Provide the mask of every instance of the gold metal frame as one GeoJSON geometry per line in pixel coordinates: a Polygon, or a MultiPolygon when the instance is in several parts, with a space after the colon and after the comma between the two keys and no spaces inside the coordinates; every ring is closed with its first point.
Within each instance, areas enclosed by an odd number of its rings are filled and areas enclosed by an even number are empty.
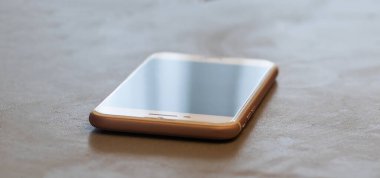
{"type": "Polygon", "coordinates": [[[95,109],[90,115],[89,119],[91,124],[95,127],[107,130],[165,135],[200,138],[217,139],[228,139],[236,137],[241,131],[274,82],[278,72],[278,67],[273,63],[265,60],[257,59],[231,58],[225,58],[205,57],[193,55],[188,55],[176,53],[156,53],[147,58],[127,79],[98,106],[95,109]],[[268,71],[263,78],[259,85],[251,94],[237,114],[233,117],[206,115],[187,113],[168,112],[164,111],[141,110],[126,108],[119,108],[102,106],[103,103],[126,82],[149,60],[185,60],[202,62],[227,64],[234,65],[253,65],[268,68],[268,71]]]}

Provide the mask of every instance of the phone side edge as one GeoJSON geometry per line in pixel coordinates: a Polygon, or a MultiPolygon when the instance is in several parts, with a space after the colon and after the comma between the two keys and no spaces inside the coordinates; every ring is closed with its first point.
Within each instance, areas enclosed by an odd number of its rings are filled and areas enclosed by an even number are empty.
{"type": "Polygon", "coordinates": [[[121,118],[106,114],[100,113],[94,110],[90,113],[89,120],[92,125],[97,128],[105,130],[114,131],[136,133],[154,134],[172,136],[186,137],[191,138],[211,139],[218,140],[226,140],[235,138],[241,132],[242,128],[239,122],[233,122],[218,124],[202,124],[182,122],[175,122],[168,120],[153,119],[135,118],[126,116],[121,118]]]}
{"type": "Polygon", "coordinates": [[[257,109],[261,104],[265,97],[269,92],[272,87],[276,81],[277,75],[278,77],[279,70],[278,66],[274,63],[270,61],[261,59],[260,60],[268,62],[269,65],[270,63],[270,68],[263,81],[262,85],[257,92],[259,94],[254,98],[250,98],[250,101],[245,105],[243,110],[241,111],[239,115],[239,119],[234,120],[242,125],[243,129],[255,113],[257,109]]]}

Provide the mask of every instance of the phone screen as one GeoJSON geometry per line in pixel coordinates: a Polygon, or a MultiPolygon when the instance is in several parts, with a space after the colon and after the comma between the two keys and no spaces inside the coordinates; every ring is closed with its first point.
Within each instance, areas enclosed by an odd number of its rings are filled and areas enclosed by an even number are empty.
{"type": "Polygon", "coordinates": [[[182,60],[150,59],[137,70],[113,93],[102,103],[103,106],[112,107],[148,110],[185,113],[224,116],[234,116],[244,104],[254,90],[263,78],[268,69],[260,66],[233,64],[227,64],[182,60]]]}

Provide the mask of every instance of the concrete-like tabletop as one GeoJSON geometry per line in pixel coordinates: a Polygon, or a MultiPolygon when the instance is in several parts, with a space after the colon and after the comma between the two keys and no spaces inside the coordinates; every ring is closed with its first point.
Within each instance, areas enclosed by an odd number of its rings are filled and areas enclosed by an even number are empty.
{"type": "Polygon", "coordinates": [[[211,1],[192,0],[184,1],[161,1],[83,0],[53,1],[1,0],[0,5],[0,178],[27,177],[187,177],[380,177],[380,1],[370,0],[339,0],[325,1],[321,0],[211,1]],[[237,139],[227,142],[213,142],[131,134],[118,134],[96,130],[88,123],[88,114],[98,104],[149,55],[158,51],[169,51],[218,56],[258,58],[268,59],[280,65],[280,74],[276,83],[244,131],[237,139]]]}

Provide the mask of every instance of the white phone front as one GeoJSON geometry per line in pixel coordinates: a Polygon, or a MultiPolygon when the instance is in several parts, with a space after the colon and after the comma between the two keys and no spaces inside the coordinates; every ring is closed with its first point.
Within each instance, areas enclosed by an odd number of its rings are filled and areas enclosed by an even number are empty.
{"type": "Polygon", "coordinates": [[[150,57],[139,67],[113,92],[95,109],[90,118],[91,123],[96,127],[109,130],[158,134],[210,138],[230,138],[236,136],[240,131],[273,82],[277,74],[277,67],[271,62],[264,60],[243,59],[235,58],[213,58],[173,53],[157,53],[150,57]],[[212,134],[209,133],[220,130],[219,137],[217,132],[212,134]],[[228,133],[222,133],[228,130],[230,129],[228,133]]]}

